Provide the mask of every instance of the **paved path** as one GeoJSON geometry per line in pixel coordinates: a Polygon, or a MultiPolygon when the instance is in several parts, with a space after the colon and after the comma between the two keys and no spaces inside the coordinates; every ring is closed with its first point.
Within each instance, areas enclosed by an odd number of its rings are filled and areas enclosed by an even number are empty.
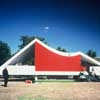
{"type": "MultiPolygon", "coordinates": [[[[26,84],[23,82],[9,82],[8,87],[4,87],[0,86],[0,100],[18,100],[17,98],[20,96],[31,97],[31,98],[35,98],[41,96],[39,97],[47,98],[44,100],[100,100],[100,83],[86,82],[80,82],[64,83],[56,82],[48,83],[46,82],[42,83],[30,84],[26,84]]],[[[34,100],[36,99],[32,99],[34,100]]]]}

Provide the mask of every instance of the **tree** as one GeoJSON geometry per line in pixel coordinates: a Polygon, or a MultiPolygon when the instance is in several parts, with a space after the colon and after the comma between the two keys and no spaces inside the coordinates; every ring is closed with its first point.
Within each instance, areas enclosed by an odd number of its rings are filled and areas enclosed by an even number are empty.
{"type": "Polygon", "coordinates": [[[62,49],[59,45],[56,50],[64,52],[67,52],[67,50],[63,48],[62,49]]]}
{"type": "Polygon", "coordinates": [[[29,43],[36,38],[40,40],[41,41],[42,41],[46,44],[48,43],[44,40],[46,39],[41,37],[35,36],[29,36],[25,35],[27,36],[21,36],[20,38],[21,44],[19,45],[19,49],[21,49],[29,43]]]}
{"type": "Polygon", "coordinates": [[[94,58],[96,57],[96,51],[94,51],[91,49],[89,50],[88,50],[86,54],[91,57],[94,58]]]}
{"type": "MultiPolygon", "coordinates": [[[[36,36],[21,36],[20,38],[21,44],[19,45],[19,49],[21,49],[27,45],[29,43],[36,38],[45,43],[46,45],[47,43],[45,39],[45,38],[40,37],[36,36]]],[[[27,57],[23,59],[22,64],[26,64],[25,65],[27,64],[30,65],[34,65],[34,56],[31,56],[34,54],[28,54],[28,56],[27,57]]]]}
{"type": "Polygon", "coordinates": [[[2,41],[0,41],[0,65],[1,65],[7,60],[11,57],[11,52],[10,48],[7,43],[6,43],[2,41]]]}

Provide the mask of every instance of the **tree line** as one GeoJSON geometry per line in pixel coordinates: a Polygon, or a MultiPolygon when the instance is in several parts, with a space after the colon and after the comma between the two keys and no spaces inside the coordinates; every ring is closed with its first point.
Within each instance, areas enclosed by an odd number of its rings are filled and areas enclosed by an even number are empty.
{"type": "MultiPolygon", "coordinates": [[[[15,54],[11,54],[11,49],[9,45],[7,45],[9,44],[3,41],[0,41],[0,65],[1,65],[6,61],[12,56],[15,54]]],[[[21,36],[20,39],[20,45],[18,45],[19,50],[18,51],[24,47],[30,42],[36,38],[48,45],[48,44],[45,38],[36,36],[21,36]]],[[[97,56],[96,51],[95,51],[91,49],[87,51],[86,54],[91,57],[94,58],[97,56]]],[[[60,46],[59,45],[56,49],[59,51],[66,52],[67,52],[69,51],[64,48],[60,46]]]]}

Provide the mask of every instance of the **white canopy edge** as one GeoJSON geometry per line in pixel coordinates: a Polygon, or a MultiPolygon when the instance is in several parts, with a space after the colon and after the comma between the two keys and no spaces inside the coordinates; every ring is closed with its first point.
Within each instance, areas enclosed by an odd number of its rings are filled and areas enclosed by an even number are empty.
{"type": "Polygon", "coordinates": [[[90,57],[87,55],[79,51],[79,52],[74,53],[62,52],[52,48],[48,46],[40,41],[36,39],[36,41],[44,47],[53,52],[59,55],[64,56],[75,56],[80,55],[85,59],[86,59],[91,62],[97,65],[100,65],[100,62],[96,60],[91,57],[90,57]]]}
{"type": "Polygon", "coordinates": [[[86,59],[91,62],[97,65],[100,65],[100,62],[95,60],[95,59],[92,58],[85,54],[81,52],[71,53],[62,52],[52,48],[48,46],[39,40],[37,39],[35,39],[32,41],[22,49],[12,57],[3,64],[0,69],[3,68],[7,67],[7,65],[8,65],[15,59],[20,55],[23,53],[29,48],[36,42],[43,46],[44,47],[52,52],[62,56],[75,56],[80,55],[85,59],[86,59]]]}

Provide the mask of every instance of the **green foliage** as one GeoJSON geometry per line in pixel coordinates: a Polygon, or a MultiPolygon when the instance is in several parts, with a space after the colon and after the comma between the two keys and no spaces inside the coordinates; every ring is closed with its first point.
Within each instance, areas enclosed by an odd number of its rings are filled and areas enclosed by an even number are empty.
{"type": "MultiPolygon", "coordinates": [[[[45,43],[46,44],[48,43],[44,40],[46,39],[41,37],[35,36],[21,36],[20,39],[21,44],[19,45],[19,49],[21,49],[27,45],[29,43],[36,38],[45,43]]],[[[30,56],[30,53],[29,55],[28,53],[29,57],[27,57],[27,58],[23,60],[23,64],[25,65],[29,64],[27,65],[34,65],[34,56],[32,56],[33,54],[30,56]]]]}
{"type": "Polygon", "coordinates": [[[36,38],[43,42],[47,44],[48,43],[44,40],[46,39],[41,37],[35,36],[29,36],[25,35],[27,36],[21,36],[20,39],[21,44],[19,45],[19,49],[21,49],[29,43],[36,38]]]}
{"type": "Polygon", "coordinates": [[[86,54],[91,57],[94,58],[96,57],[96,51],[94,51],[92,49],[88,50],[88,52],[86,54]]]}
{"type": "Polygon", "coordinates": [[[58,48],[57,46],[57,49],[58,51],[67,52],[67,50],[59,46],[58,48]]]}
{"type": "Polygon", "coordinates": [[[7,60],[11,57],[11,52],[10,48],[7,43],[5,43],[1,41],[0,42],[0,65],[1,65],[7,60]]]}

